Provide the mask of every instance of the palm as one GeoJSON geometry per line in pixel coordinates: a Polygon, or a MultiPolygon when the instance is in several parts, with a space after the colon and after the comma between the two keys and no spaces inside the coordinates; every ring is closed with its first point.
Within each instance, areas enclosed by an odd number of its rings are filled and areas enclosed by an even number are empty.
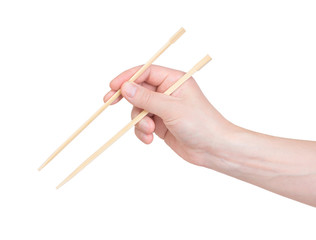
{"type": "MultiPolygon", "coordinates": [[[[196,157],[203,147],[202,141],[208,137],[201,124],[211,118],[210,114],[215,114],[204,109],[212,109],[211,105],[204,96],[193,78],[191,78],[172,94],[170,105],[164,110],[163,116],[158,116],[150,114],[140,121],[135,128],[135,134],[140,140],[147,144],[153,142],[153,133],[164,140],[175,152],[187,161],[200,165],[199,161],[196,157]]],[[[135,82],[150,90],[163,93],[165,91],[184,74],[183,72],[157,66],[151,66],[135,82]]],[[[113,95],[115,91],[119,90],[124,82],[126,82],[140,67],[136,67],[121,74],[113,80],[110,85],[112,90],[104,98],[105,101],[113,95]]],[[[142,109],[134,107],[132,111],[132,118],[139,114],[142,109]]]]}

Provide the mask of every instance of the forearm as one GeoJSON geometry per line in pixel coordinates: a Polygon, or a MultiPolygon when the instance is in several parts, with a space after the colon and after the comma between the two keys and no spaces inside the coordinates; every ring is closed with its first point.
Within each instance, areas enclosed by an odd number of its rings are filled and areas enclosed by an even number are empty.
{"type": "Polygon", "coordinates": [[[212,158],[218,159],[216,164],[206,161],[206,166],[229,175],[248,182],[279,194],[316,207],[316,142],[280,138],[257,133],[236,127],[233,133],[227,136],[224,142],[212,158]]]}

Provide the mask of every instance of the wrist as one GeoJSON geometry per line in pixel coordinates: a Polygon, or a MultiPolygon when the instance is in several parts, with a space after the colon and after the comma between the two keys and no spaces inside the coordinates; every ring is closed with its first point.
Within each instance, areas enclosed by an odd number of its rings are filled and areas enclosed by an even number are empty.
{"type": "Polygon", "coordinates": [[[254,183],[264,180],[269,180],[275,177],[283,175],[291,175],[291,171],[287,165],[274,159],[278,149],[278,138],[258,133],[233,125],[229,129],[226,134],[222,134],[217,148],[211,149],[207,152],[212,155],[205,163],[205,167],[211,168],[215,170],[237,178],[243,180],[254,183]]]}
{"type": "Polygon", "coordinates": [[[232,159],[234,159],[236,155],[240,150],[237,146],[246,130],[235,125],[226,120],[221,122],[220,126],[211,127],[207,134],[212,137],[206,139],[211,139],[211,141],[207,140],[209,141],[205,144],[205,154],[202,166],[221,172],[226,172],[236,168],[238,166],[233,163],[232,159]]]}
{"type": "Polygon", "coordinates": [[[256,175],[256,178],[266,178],[275,176],[277,167],[266,160],[264,151],[261,144],[261,134],[256,133],[229,123],[226,127],[224,131],[222,131],[215,141],[208,147],[207,154],[208,155],[205,160],[203,166],[226,174],[244,180],[256,175]]]}

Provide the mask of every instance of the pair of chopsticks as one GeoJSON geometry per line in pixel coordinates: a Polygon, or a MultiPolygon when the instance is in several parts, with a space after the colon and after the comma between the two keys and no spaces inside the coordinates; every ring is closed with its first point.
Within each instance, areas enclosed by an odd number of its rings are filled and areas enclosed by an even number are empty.
{"type": "MultiPolygon", "coordinates": [[[[130,129],[134,126],[149,113],[145,110],[144,110],[139,114],[107,142],[81,164],[67,177],[56,187],[57,189],[64,185],[103,152],[109,147],[130,129]]],[[[40,166],[38,170],[42,169],[50,162],[76,137],[95,119],[112,103],[121,95],[121,90],[119,90],[103,105],[78,129],[61,145],[57,148],[49,158],[40,166]]],[[[128,82],[134,82],[155,60],[170,46],[174,43],[182,36],[185,31],[183,28],[180,28],[158,52],[130,78],[128,82]]],[[[164,94],[169,95],[175,91],[179,87],[197,71],[199,70],[212,59],[207,54],[203,59],[198,62],[195,66],[164,92],[164,94]]]]}

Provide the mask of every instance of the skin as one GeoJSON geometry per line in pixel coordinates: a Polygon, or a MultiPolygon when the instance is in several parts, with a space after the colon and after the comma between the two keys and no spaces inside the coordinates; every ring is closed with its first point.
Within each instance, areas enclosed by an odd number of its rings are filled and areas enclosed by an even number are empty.
{"type": "Polygon", "coordinates": [[[270,191],[301,202],[316,207],[316,142],[275,137],[251,131],[235,125],[227,120],[214,108],[201,91],[195,80],[191,78],[186,82],[170,96],[161,94],[184,74],[183,72],[163,67],[153,65],[148,69],[133,83],[125,82],[141,67],[135,67],[124,72],[111,81],[110,86],[112,90],[103,97],[106,102],[117,90],[122,89],[122,96],[134,106],[131,115],[133,119],[143,108],[151,113],[138,123],[135,127],[135,135],[146,144],[150,144],[153,140],[153,133],[164,140],[166,144],[185,160],[193,164],[209,168],[261,187],[270,191]]]}

